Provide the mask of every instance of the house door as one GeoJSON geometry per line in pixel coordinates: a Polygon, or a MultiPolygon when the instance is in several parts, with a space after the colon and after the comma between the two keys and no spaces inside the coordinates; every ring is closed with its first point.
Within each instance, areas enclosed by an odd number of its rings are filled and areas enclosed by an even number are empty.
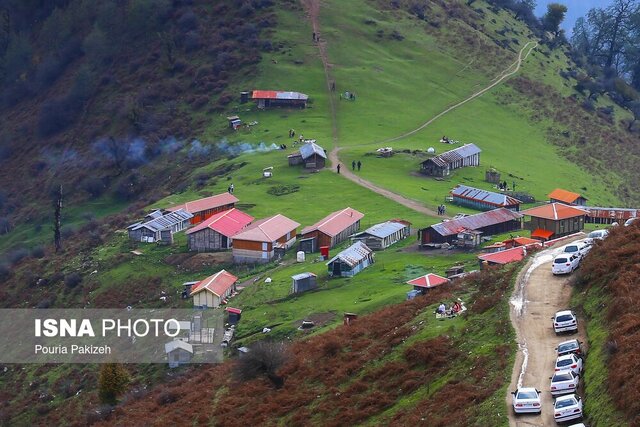
{"type": "Polygon", "coordinates": [[[333,263],[333,270],[332,268],[333,275],[338,276],[341,274],[341,263],[338,261],[337,261],[333,263]]]}
{"type": "Polygon", "coordinates": [[[221,247],[223,248],[227,248],[229,247],[228,243],[228,239],[227,236],[223,236],[225,235],[221,236],[221,247]]]}

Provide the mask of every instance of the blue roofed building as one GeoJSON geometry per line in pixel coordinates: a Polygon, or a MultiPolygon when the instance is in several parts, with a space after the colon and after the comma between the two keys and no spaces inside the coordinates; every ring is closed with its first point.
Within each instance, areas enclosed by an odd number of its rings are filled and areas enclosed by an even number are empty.
{"type": "Polygon", "coordinates": [[[484,190],[471,187],[464,185],[457,185],[450,193],[454,203],[459,205],[468,207],[474,209],[487,211],[499,208],[505,208],[516,212],[520,210],[521,201],[508,195],[484,190]]]}
{"type": "Polygon", "coordinates": [[[374,253],[367,245],[361,242],[356,242],[348,248],[339,253],[326,263],[330,277],[352,277],[370,265],[374,263],[374,253]]]}
{"type": "Polygon", "coordinates": [[[354,234],[352,238],[353,241],[360,241],[364,243],[373,250],[383,250],[403,239],[407,238],[410,234],[410,222],[399,220],[391,220],[383,223],[376,224],[361,232],[354,234]]]}
{"type": "Polygon", "coordinates": [[[478,166],[480,163],[480,155],[481,149],[471,142],[455,149],[447,151],[441,154],[428,159],[422,162],[420,172],[428,176],[443,177],[449,176],[452,171],[461,167],[478,166]]]}
{"type": "Polygon", "coordinates": [[[300,147],[299,151],[288,156],[289,165],[291,166],[299,164],[303,164],[305,168],[312,169],[321,169],[325,167],[326,160],[327,156],[323,148],[311,140],[300,147]]]}

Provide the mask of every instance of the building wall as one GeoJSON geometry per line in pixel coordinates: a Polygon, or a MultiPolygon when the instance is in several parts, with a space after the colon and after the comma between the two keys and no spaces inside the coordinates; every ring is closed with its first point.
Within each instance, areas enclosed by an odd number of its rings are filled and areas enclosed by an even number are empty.
{"type": "Polygon", "coordinates": [[[152,237],[155,241],[159,239],[160,237],[159,233],[155,233],[150,230],[146,228],[139,228],[139,229],[132,231],[130,230],[128,234],[129,234],[129,238],[134,241],[140,242],[143,241],[143,237],[148,238],[148,237],[152,237]]]}
{"type": "Polygon", "coordinates": [[[421,164],[421,173],[430,176],[434,176],[443,177],[449,175],[450,171],[448,166],[442,167],[438,166],[432,160],[427,160],[421,164]]]}
{"type": "Polygon", "coordinates": [[[187,235],[188,239],[188,250],[190,251],[205,252],[210,251],[225,250],[231,248],[232,244],[232,240],[214,230],[206,228],[187,235]]]}
{"type": "Polygon", "coordinates": [[[399,241],[404,239],[409,236],[409,227],[405,227],[386,237],[382,238],[366,234],[352,240],[357,241],[361,241],[367,245],[370,249],[375,250],[383,250],[399,241]]]}
{"type": "Polygon", "coordinates": [[[187,363],[192,359],[192,354],[182,348],[178,348],[167,354],[169,367],[173,368],[179,366],[180,364],[187,363]]]}
{"type": "Polygon", "coordinates": [[[303,292],[313,289],[317,287],[317,278],[312,276],[298,281],[293,280],[292,287],[292,293],[296,293],[303,292]]]}
{"type": "Polygon", "coordinates": [[[296,156],[288,157],[288,162],[289,166],[293,166],[298,165],[303,163],[303,160],[301,156],[299,155],[296,156]]]}
{"type": "Polygon", "coordinates": [[[201,211],[193,212],[191,213],[195,216],[190,220],[191,224],[197,224],[220,212],[231,209],[235,207],[235,203],[229,204],[210,209],[201,211]]]}
{"type": "Polygon", "coordinates": [[[314,169],[320,169],[325,167],[325,158],[317,154],[315,154],[305,160],[305,168],[314,169]]]}
{"type": "Polygon", "coordinates": [[[531,217],[531,221],[525,224],[525,228],[531,231],[539,228],[551,231],[554,233],[554,237],[559,237],[581,231],[584,227],[584,217],[581,216],[568,219],[555,221],[553,220],[541,218],[531,217]]]}
{"type": "MultiPolygon", "coordinates": [[[[457,234],[447,236],[443,236],[438,233],[431,227],[429,227],[419,230],[420,242],[421,245],[432,243],[451,243],[457,239],[457,234]]],[[[488,236],[512,231],[521,229],[522,225],[520,220],[513,220],[476,229],[477,231],[481,231],[483,236],[488,236]]]]}
{"type": "Polygon", "coordinates": [[[480,163],[480,152],[475,154],[450,163],[446,167],[441,167],[437,165],[429,159],[421,164],[421,172],[427,175],[434,176],[439,176],[443,177],[449,175],[451,170],[454,170],[463,167],[474,166],[478,166],[480,163]]]}
{"type": "Polygon", "coordinates": [[[216,308],[220,306],[221,298],[207,290],[202,291],[197,293],[193,297],[193,305],[197,307],[207,307],[216,308]]]}
{"type": "Polygon", "coordinates": [[[463,206],[478,210],[487,211],[502,207],[514,211],[519,211],[519,204],[513,205],[499,206],[485,202],[486,201],[472,199],[461,197],[457,195],[453,195],[453,203],[463,206]]]}

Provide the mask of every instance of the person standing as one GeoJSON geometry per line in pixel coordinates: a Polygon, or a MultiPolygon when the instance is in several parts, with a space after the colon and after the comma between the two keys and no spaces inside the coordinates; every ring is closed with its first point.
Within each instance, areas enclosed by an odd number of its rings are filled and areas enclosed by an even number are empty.
{"type": "Polygon", "coordinates": [[[336,168],[337,169],[337,173],[340,174],[341,165],[339,163],[336,168]]]}
{"type": "Polygon", "coordinates": [[[229,186],[229,189],[228,190],[230,194],[233,194],[234,192],[234,185],[232,182],[229,186]]]}
{"type": "Polygon", "coordinates": [[[362,164],[360,160],[358,160],[357,164],[357,168],[359,172],[361,169],[362,164]]]}
{"type": "Polygon", "coordinates": [[[352,160],[352,171],[355,171],[356,165],[355,159],[353,162],[352,160]]]}

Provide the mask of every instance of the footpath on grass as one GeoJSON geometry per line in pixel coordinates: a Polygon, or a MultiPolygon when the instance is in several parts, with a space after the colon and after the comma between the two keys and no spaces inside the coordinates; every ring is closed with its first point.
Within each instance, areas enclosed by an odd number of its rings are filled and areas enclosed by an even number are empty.
{"type": "MultiPolygon", "coordinates": [[[[313,33],[318,37],[316,42],[323,65],[329,101],[332,124],[333,149],[329,152],[329,159],[334,167],[340,164],[338,154],[340,150],[338,134],[335,101],[335,93],[331,90],[332,82],[330,75],[330,69],[331,65],[328,60],[326,40],[321,35],[319,22],[320,6],[320,0],[301,0],[311,23],[313,33]]],[[[519,52],[517,60],[511,64],[487,86],[454,105],[447,108],[415,129],[398,136],[381,141],[361,145],[381,144],[402,139],[419,132],[444,115],[463,105],[488,91],[519,71],[522,63],[537,46],[538,42],[527,42],[519,52]]],[[[356,175],[346,167],[341,167],[340,173],[346,178],[357,184],[418,212],[431,216],[438,216],[434,210],[427,207],[418,201],[405,197],[399,194],[376,185],[356,175]]]]}
{"type": "Polygon", "coordinates": [[[549,391],[550,383],[549,377],[553,374],[556,357],[555,349],[559,342],[575,338],[585,341],[585,331],[582,319],[578,319],[579,331],[577,335],[556,336],[552,326],[551,318],[558,311],[567,309],[571,295],[570,276],[555,277],[551,272],[551,262],[567,243],[584,237],[583,232],[568,238],[560,240],[550,247],[534,255],[520,272],[516,280],[516,287],[510,301],[511,307],[510,317],[516,332],[518,348],[510,385],[506,397],[509,414],[509,425],[513,427],[555,425],[553,407],[553,399],[549,391]],[[538,388],[542,393],[542,413],[538,415],[520,415],[516,417],[512,409],[511,391],[521,386],[538,388]]]}

